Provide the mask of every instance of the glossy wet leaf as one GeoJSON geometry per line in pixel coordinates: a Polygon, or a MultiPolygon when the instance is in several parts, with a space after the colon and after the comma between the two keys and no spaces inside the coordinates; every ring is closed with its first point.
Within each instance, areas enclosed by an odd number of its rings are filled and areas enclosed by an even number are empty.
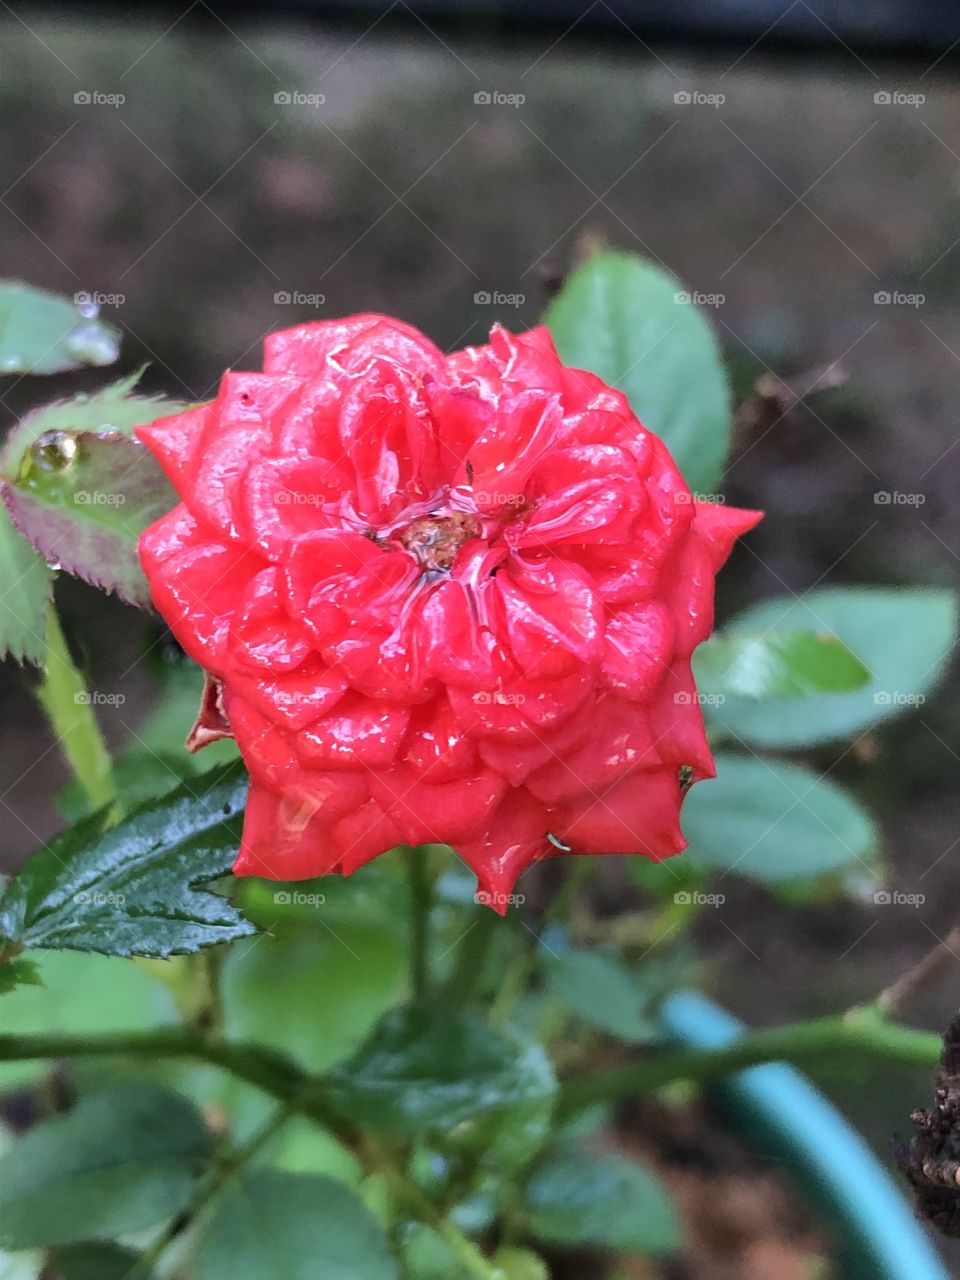
{"type": "Polygon", "coordinates": [[[621,252],[601,252],[573,271],[543,317],[565,362],[574,367],[589,370],[625,393],[641,422],[664,440],[692,490],[706,494],[714,491],[728,450],[730,423],[730,391],[716,341],[703,312],[683,299],[691,297],[678,280],[642,257],[621,252]]]}
{"type": "Polygon", "coordinates": [[[384,1231],[354,1191],[330,1179],[314,1175],[285,1173],[265,1168],[248,1168],[232,1181],[203,1232],[191,1270],[192,1280],[264,1280],[268,1277],[303,1280],[396,1280],[399,1274],[384,1231]]]}
{"type": "Polygon", "coordinates": [[[717,778],[697,783],[686,800],[681,823],[690,845],[685,856],[699,864],[767,883],[819,876],[858,862],[868,870],[877,850],[877,835],[872,820],[856,799],[831,781],[797,765],[723,753],[716,754],[717,778]]]}
{"type": "Polygon", "coordinates": [[[622,958],[614,954],[593,950],[573,948],[552,956],[545,952],[542,959],[548,992],[582,1021],[628,1043],[646,1043],[656,1036],[656,1027],[644,1013],[645,999],[636,977],[622,958]]]}
{"type": "Polygon", "coordinates": [[[93,315],[86,315],[74,301],[18,282],[0,282],[0,374],[50,374],[78,368],[85,365],[104,366],[113,363],[119,354],[120,334],[117,328],[93,315]]]}
{"type": "Polygon", "coordinates": [[[660,1181],[644,1165],[617,1155],[592,1155],[584,1151],[563,1150],[540,1164],[524,1191],[524,1211],[532,1234],[546,1242],[560,1246],[594,1245],[617,1250],[662,1254],[676,1251],[680,1242],[680,1229],[675,1210],[660,1181]]]}
{"type": "Polygon", "coordinates": [[[97,1237],[110,1238],[143,1230],[176,1215],[187,1205],[196,1179],[212,1153],[212,1139],[195,1107],[175,1094],[145,1084],[129,1084],[83,1098],[70,1113],[41,1122],[24,1135],[0,1161],[0,1181],[4,1190],[4,1211],[0,1224],[0,1245],[17,1249],[79,1242],[97,1237]]]}
{"type": "Polygon", "coordinates": [[[694,657],[694,671],[700,692],[729,694],[752,698],[780,697],[789,698],[804,697],[814,693],[845,693],[861,688],[869,682],[871,673],[861,660],[835,636],[826,632],[772,631],[740,631],[715,635],[699,647],[694,657]]]}
{"type": "Polygon", "coordinates": [[[388,1013],[356,1055],[328,1075],[328,1099],[345,1119],[387,1131],[430,1138],[446,1149],[466,1148],[488,1152],[494,1165],[520,1166],[544,1141],[556,1085],[552,1070],[543,1048],[513,1033],[496,1031],[481,1018],[442,1007],[408,1006],[388,1013]]]}
{"type": "Polygon", "coordinates": [[[797,599],[780,597],[752,607],[737,617],[728,630],[788,632],[800,629],[832,633],[860,659],[872,674],[869,683],[853,692],[814,695],[803,699],[772,697],[759,700],[730,696],[721,706],[704,708],[712,723],[721,729],[725,728],[747,742],[773,747],[803,746],[853,735],[874,723],[922,705],[943,672],[957,635],[957,601],[953,592],[929,589],[848,587],[819,589],[797,599]]]}
{"type": "Polygon", "coordinates": [[[244,770],[234,764],[194,779],[167,797],[143,807],[101,835],[102,814],[86,818],[34,854],[0,901],[0,934],[29,946],[61,948],[115,955],[165,956],[191,952],[253,933],[254,928],[227,899],[202,886],[228,873],[238,846],[247,782],[244,770]]]}

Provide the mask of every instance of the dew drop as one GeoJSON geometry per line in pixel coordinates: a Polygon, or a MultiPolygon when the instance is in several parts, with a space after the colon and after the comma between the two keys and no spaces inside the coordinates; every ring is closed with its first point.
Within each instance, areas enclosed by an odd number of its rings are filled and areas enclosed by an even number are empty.
{"type": "Polygon", "coordinates": [[[50,472],[64,471],[73,464],[77,451],[77,442],[74,435],[66,431],[51,430],[41,434],[30,448],[30,460],[40,469],[50,472]]]}
{"type": "Polygon", "coordinates": [[[97,302],[90,300],[86,300],[77,304],[77,309],[80,315],[85,318],[93,319],[98,316],[100,308],[97,302]]]}
{"type": "Polygon", "coordinates": [[[70,355],[86,363],[101,366],[113,363],[119,355],[119,335],[96,320],[88,320],[78,326],[68,337],[65,344],[70,355]]]}

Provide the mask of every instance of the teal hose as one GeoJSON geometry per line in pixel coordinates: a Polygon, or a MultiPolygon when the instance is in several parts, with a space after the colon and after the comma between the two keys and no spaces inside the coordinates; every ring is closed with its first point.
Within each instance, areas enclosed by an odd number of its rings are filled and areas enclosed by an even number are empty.
{"type": "MultiPolygon", "coordinates": [[[[867,1145],[827,1100],[793,1067],[768,1063],[742,1071],[713,1086],[718,1099],[765,1152],[786,1162],[814,1210],[831,1226],[840,1252],[844,1280],[950,1280],[947,1271],[906,1201],[867,1145]]],[[[743,1025],[725,1011],[698,993],[681,992],[668,999],[661,1012],[662,1025],[670,1037],[690,1047],[714,1047],[734,1040],[743,1030],[743,1025]]]]}

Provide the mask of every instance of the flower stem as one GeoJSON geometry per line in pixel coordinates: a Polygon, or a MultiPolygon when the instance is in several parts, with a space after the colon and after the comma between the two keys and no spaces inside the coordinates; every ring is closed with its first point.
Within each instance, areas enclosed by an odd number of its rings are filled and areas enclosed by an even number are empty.
{"type": "Polygon", "coordinates": [[[943,1043],[937,1035],[885,1021],[874,1009],[855,1009],[846,1014],[815,1019],[747,1033],[728,1045],[713,1048],[669,1050],[634,1063],[570,1080],[562,1087],[558,1107],[560,1117],[568,1117],[596,1103],[654,1091],[675,1080],[702,1082],[721,1077],[764,1062],[784,1061],[796,1064],[849,1055],[868,1055],[930,1067],[938,1063],[943,1043]]]}
{"type": "Polygon", "coordinates": [[[446,985],[446,997],[451,1003],[462,1004],[468,1001],[479,985],[484,973],[497,926],[502,923],[501,919],[489,906],[479,905],[474,909],[477,913],[473,922],[459,943],[455,967],[446,985]]]}
{"type": "Polygon", "coordinates": [[[111,759],[99,729],[82,675],[74,662],[61,629],[55,609],[52,605],[48,611],[46,629],[47,654],[43,676],[38,691],[38,697],[73,772],[95,810],[117,801],[111,767],[111,759]]]}
{"type": "Polygon", "coordinates": [[[406,860],[411,903],[410,944],[411,988],[414,1001],[423,1001],[428,993],[428,960],[429,922],[433,892],[426,851],[423,847],[407,847],[404,851],[406,860]]]}
{"type": "Polygon", "coordinates": [[[233,1150],[225,1152],[201,1182],[191,1203],[140,1257],[135,1274],[152,1274],[154,1269],[168,1249],[190,1224],[215,1200],[230,1181],[241,1171],[292,1116],[295,1107],[285,1104],[276,1109],[248,1140],[233,1150]]]}

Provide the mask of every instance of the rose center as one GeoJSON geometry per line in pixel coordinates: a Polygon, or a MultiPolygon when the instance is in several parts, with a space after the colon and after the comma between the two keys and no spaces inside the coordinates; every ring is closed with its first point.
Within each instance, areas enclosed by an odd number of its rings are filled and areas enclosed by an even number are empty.
{"type": "Polygon", "coordinates": [[[460,547],[464,542],[481,536],[481,526],[477,518],[467,513],[455,512],[444,516],[429,515],[414,520],[396,535],[401,544],[416,557],[424,573],[445,572],[450,570],[460,547]]]}

